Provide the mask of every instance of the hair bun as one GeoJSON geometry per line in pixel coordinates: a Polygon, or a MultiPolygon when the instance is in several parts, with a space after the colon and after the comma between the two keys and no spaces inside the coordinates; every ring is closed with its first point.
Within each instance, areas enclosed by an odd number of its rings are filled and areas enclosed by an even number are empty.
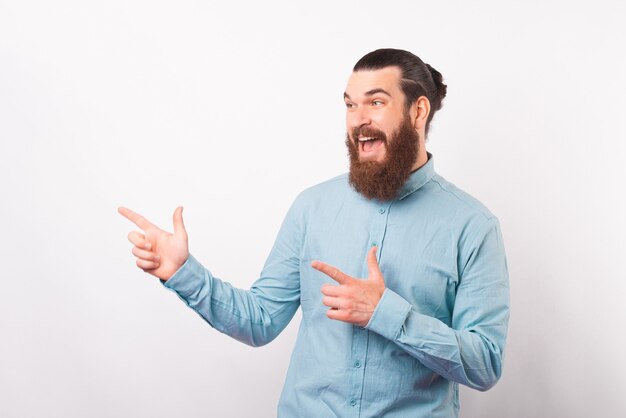
{"type": "Polygon", "coordinates": [[[435,87],[437,91],[437,98],[436,103],[432,104],[435,109],[438,110],[441,108],[443,99],[446,97],[447,91],[447,85],[443,83],[443,78],[442,74],[431,66],[425,62],[425,64],[431,74],[435,87]]]}

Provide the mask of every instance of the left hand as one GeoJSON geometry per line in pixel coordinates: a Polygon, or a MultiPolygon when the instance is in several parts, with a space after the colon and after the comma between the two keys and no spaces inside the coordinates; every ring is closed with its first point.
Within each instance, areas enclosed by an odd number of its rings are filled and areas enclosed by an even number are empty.
{"type": "Polygon", "coordinates": [[[373,247],[368,251],[367,262],[369,275],[368,279],[358,279],[347,275],[336,268],[320,261],[312,261],[312,267],[320,271],[339,283],[339,286],[327,284],[322,286],[323,304],[331,308],[326,312],[329,318],[350,323],[364,327],[369,321],[385,289],[385,281],[377,263],[376,254],[377,247],[373,247]]]}

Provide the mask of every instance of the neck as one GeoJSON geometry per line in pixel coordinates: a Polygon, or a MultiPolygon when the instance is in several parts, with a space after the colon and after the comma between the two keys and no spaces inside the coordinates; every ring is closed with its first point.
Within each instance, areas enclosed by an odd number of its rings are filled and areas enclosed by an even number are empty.
{"type": "Polygon", "coordinates": [[[413,172],[415,171],[427,163],[428,160],[427,153],[424,147],[420,147],[416,161],[411,170],[413,172]]]}

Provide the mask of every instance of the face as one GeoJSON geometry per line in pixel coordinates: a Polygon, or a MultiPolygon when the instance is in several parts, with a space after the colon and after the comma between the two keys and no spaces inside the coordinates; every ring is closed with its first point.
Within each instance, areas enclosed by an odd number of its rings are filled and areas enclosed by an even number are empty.
{"type": "Polygon", "coordinates": [[[346,143],[350,158],[350,184],[366,198],[387,201],[394,198],[407,180],[416,162],[419,149],[419,136],[404,105],[404,95],[400,88],[400,70],[394,67],[370,71],[359,71],[352,74],[345,95],[347,110],[347,130],[346,143]]]}
{"type": "Polygon", "coordinates": [[[405,116],[404,95],[400,86],[401,72],[398,67],[393,66],[377,70],[368,70],[353,72],[348,82],[344,97],[347,110],[346,115],[347,132],[351,139],[358,147],[359,161],[371,161],[382,162],[385,158],[387,147],[383,137],[388,137],[399,127],[405,116]]]}

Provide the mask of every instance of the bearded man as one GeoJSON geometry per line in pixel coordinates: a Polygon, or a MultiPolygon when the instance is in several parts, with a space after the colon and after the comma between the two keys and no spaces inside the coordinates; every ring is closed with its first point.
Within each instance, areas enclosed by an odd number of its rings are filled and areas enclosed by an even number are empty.
{"type": "Polygon", "coordinates": [[[458,384],[485,391],[500,379],[509,314],[508,270],[498,219],[482,204],[435,173],[433,156],[425,150],[425,139],[434,113],[440,109],[447,90],[440,73],[408,51],[381,48],[368,54],[356,63],[344,93],[350,172],[307,189],[299,195],[288,212],[259,279],[247,290],[236,289],[216,277],[189,254],[181,207],[174,212],[174,234],[167,233],[125,207],[119,211],[144,231],[129,233],[138,267],[159,278],[214,328],[245,343],[258,347],[273,340],[287,325],[300,305],[302,320],[278,409],[279,417],[457,417],[459,412],[458,384]]]}

